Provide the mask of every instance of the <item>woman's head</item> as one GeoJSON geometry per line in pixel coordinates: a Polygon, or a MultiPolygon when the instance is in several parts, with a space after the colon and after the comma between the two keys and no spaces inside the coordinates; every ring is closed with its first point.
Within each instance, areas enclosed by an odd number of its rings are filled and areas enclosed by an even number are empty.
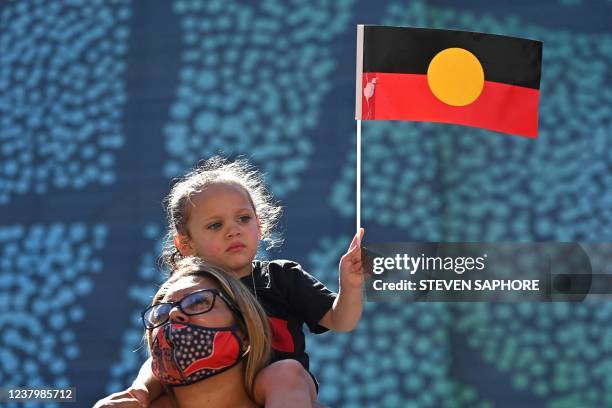
{"type": "Polygon", "coordinates": [[[241,275],[243,271],[248,270],[256,254],[259,240],[266,241],[270,247],[276,243],[273,237],[273,230],[281,214],[281,207],[276,204],[263,183],[260,173],[244,160],[230,162],[219,157],[213,157],[177,181],[173,186],[165,201],[168,223],[168,234],[162,259],[171,267],[182,256],[198,256],[231,272],[241,275]]]}
{"type": "MultiPolygon", "coordinates": [[[[188,257],[177,262],[175,272],[160,288],[153,298],[152,305],[157,307],[148,309],[143,315],[146,326],[155,328],[146,330],[146,337],[158,372],[171,378],[177,369],[174,361],[179,359],[179,369],[196,366],[204,361],[214,364],[224,360],[226,365],[219,372],[231,367],[241,359],[241,354],[246,350],[244,374],[245,389],[252,396],[253,381],[258,371],[267,364],[270,354],[270,334],[266,316],[258,302],[245,286],[222,271],[198,258],[188,257]],[[188,357],[179,344],[186,342],[202,342],[188,357]],[[161,356],[169,351],[173,356],[168,364],[161,356]],[[214,339],[214,348],[206,341],[214,339]],[[166,340],[175,335],[172,342],[166,340]]],[[[192,373],[183,372],[175,378],[181,378],[188,375],[196,381],[212,374],[203,370],[192,373]]]]}

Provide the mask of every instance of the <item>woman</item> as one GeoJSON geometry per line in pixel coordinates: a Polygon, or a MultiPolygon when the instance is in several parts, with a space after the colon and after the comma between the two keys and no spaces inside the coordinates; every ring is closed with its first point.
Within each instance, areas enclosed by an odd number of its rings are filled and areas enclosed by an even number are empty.
{"type": "Polygon", "coordinates": [[[204,407],[257,407],[253,400],[253,383],[256,375],[268,362],[270,354],[270,334],[265,313],[248,289],[222,271],[197,258],[189,257],[180,261],[172,275],[160,288],[154,297],[151,305],[143,314],[146,336],[152,358],[152,368],[154,373],[169,389],[168,395],[173,395],[179,408],[204,407]]]}

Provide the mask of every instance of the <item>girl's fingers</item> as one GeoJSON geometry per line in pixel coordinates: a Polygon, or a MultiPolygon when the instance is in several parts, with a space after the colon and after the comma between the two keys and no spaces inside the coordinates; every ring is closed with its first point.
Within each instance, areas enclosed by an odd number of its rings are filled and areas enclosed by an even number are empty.
{"type": "Polygon", "coordinates": [[[349,248],[348,253],[355,254],[355,253],[360,254],[361,250],[361,245],[359,244],[349,248]]]}
{"type": "Polygon", "coordinates": [[[356,234],[352,240],[349,246],[349,251],[359,246],[358,235],[356,234]]]}
{"type": "Polygon", "coordinates": [[[349,250],[354,248],[355,247],[360,247],[361,241],[364,234],[364,230],[365,229],[361,228],[360,229],[355,235],[351,242],[350,247],[349,245],[349,250]]]}

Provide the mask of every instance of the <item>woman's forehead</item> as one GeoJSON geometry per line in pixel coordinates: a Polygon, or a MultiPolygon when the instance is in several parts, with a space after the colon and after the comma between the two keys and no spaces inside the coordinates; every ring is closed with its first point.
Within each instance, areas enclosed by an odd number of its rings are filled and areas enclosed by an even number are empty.
{"type": "Polygon", "coordinates": [[[187,276],[180,278],[169,287],[167,292],[162,301],[164,302],[171,301],[175,301],[179,300],[185,296],[198,290],[205,289],[219,289],[212,279],[206,277],[196,276],[187,276]]]}

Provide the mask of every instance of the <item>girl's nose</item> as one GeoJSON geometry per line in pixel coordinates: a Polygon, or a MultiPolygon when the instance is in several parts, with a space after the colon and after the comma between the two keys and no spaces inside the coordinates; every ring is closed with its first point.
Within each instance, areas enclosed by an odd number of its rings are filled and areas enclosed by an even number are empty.
{"type": "Polygon", "coordinates": [[[230,226],[229,225],[226,235],[228,238],[232,238],[236,236],[240,235],[240,228],[236,225],[235,224],[230,226]]]}
{"type": "Polygon", "coordinates": [[[169,319],[172,321],[182,322],[186,322],[189,320],[189,316],[183,313],[181,309],[177,306],[175,306],[170,310],[169,315],[169,319]]]}

